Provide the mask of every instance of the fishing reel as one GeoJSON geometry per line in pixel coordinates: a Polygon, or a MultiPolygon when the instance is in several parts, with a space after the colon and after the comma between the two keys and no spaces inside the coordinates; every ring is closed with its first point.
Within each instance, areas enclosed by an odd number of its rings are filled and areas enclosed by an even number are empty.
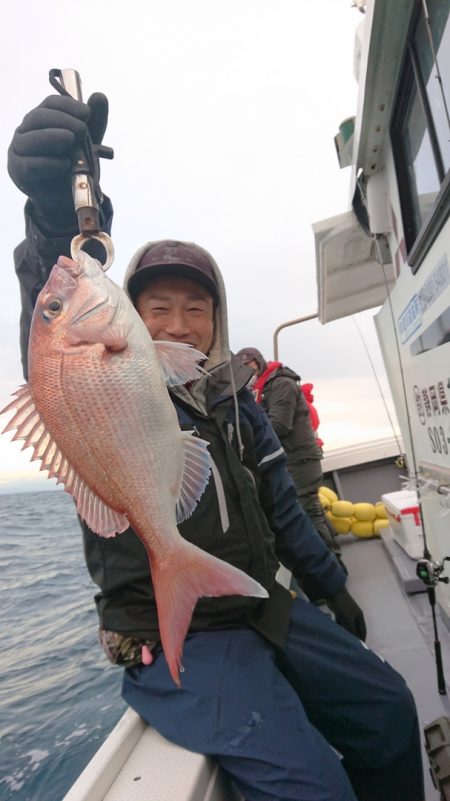
{"type": "Polygon", "coordinates": [[[444,557],[444,559],[440,562],[425,558],[419,559],[416,566],[416,574],[424,583],[428,587],[435,587],[439,581],[440,582],[448,584],[450,580],[447,576],[442,576],[445,566],[445,561],[450,561],[450,557],[444,557]]]}

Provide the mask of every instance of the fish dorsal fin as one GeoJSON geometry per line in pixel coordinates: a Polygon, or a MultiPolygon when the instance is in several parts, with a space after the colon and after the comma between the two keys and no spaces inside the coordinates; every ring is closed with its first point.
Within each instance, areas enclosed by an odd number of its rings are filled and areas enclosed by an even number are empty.
{"type": "Polygon", "coordinates": [[[58,484],[63,484],[64,488],[74,499],[78,512],[92,530],[101,536],[109,537],[122,532],[130,526],[125,515],[117,512],[108,506],[91,490],[64,456],[43,422],[36,407],[28,383],[14,393],[15,399],[0,412],[5,413],[14,409],[15,413],[2,433],[15,430],[12,441],[25,440],[21,450],[32,447],[34,451],[30,461],[41,460],[41,470],[48,470],[48,478],[55,477],[58,484]]]}
{"type": "Polygon", "coordinates": [[[198,379],[205,372],[198,362],[204,361],[206,357],[203,353],[184,343],[161,341],[154,341],[156,353],[165,383],[170,386],[180,385],[192,380],[198,379]]]}
{"type": "Polygon", "coordinates": [[[183,432],[184,443],[184,456],[185,458],[180,491],[176,507],[177,524],[181,522],[191,515],[204,491],[209,480],[211,469],[211,461],[209,452],[207,448],[208,444],[205,440],[195,437],[189,432],[183,432]]]}

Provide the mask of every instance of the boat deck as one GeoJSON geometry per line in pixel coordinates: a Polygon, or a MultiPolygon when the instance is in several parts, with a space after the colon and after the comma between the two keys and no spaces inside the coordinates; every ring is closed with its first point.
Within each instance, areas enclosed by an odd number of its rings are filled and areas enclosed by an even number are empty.
{"type": "MultiPolygon", "coordinates": [[[[414,695],[422,728],[442,715],[450,715],[450,702],[448,697],[438,693],[434,654],[434,637],[431,610],[426,592],[408,594],[403,587],[408,582],[403,571],[403,582],[391,557],[390,544],[379,539],[367,540],[358,540],[351,537],[340,537],[343,558],[349,569],[349,589],[363,608],[368,630],[367,643],[374,651],[381,655],[397,670],[403,675],[414,695]]],[[[438,615],[438,629],[448,689],[450,693],[450,634],[438,615]]],[[[433,786],[428,767],[428,759],[424,750],[424,766],[426,786],[426,801],[439,801],[440,796],[433,786]]],[[[411,563],[411,573],[415,574],[414,561],[405,555],[402,564],[411,563]]]]}

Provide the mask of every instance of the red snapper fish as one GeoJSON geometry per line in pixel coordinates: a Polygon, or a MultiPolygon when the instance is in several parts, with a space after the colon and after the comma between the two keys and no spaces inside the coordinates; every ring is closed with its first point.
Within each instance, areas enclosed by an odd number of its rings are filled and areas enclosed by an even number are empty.
{"type": "Polygon", "coordinates": [[[29,382],[15,393],[15,399],[3,411],[16,410],[5,431],[16,430],[13,439],[24,440],[23,448],[33,447],[32,460],[41,460],[41,466],[74,497],[78,513],[98,536],[111,537],[131,526],[147,550],[158,613],[161,642],[172,678],[178,686],[183,645],[195,605],[201,596],[242,595],[267,597],[266,589],[243,572],[182,539],[176,525],[192,514],[208,482],[211,466],[206,442],[180,430],[177,416],[166,387],[198,378],[202,371],[198,363],[206,357],[186,344],[154,341],[125,292],[107,277],[98,262],[81,252],[77,262],[61,255],[39,295],[32,319],[29,349],[29,382]]]}

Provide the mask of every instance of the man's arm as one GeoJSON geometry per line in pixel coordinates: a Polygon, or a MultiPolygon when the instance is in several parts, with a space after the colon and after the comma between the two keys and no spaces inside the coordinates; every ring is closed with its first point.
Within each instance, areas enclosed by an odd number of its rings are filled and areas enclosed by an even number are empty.
{"type": "Polygon", "coordinates": [[[299,394],[299,388],[294,380],[286,377],[281,376],[275,378],[271,383],[268,395],[269,402],[266,410],[274,430],[279,438],[285,437],[293,430],[295,412],[297,407],[299,394]]]}
{"type": "Polygon", "coordinates": [[[252,427],[259,474],[261,479],[260,500],[269,523],[276,536],[276,549],[279,560],[307,585],[307,593],[314,600],[320,597],[331,596],[345,585],[346,575],[317,532],[310,519],[299,503],[295,486],[286,466],[286,455],[264,410],[256,404],[251,393],[244,391],[240,396],[240,410],[247,418],[247,423],[252,427]]]}
{"type": "Polygon", "coordinates": [[[261,408],[256,405],[251,410],[252,396],[248,401],[247,409],[252,417],[258,466],[261,478],[261,503],[276,538],[276,552],[281,563],[290,569],[295,578],[299,579],[305,592],[312,601],[325,598],[330,608],[335,614],[337,622],[360,638],[365,640],[366,630],[362,611],[345,588],[347,577],[335,557],[326,546],[298,501],[296,490],[286,466],[286,457],[267,416],[261,408]]]}
{"type": "MultiPolygon", "coordinates": [[[[36,298],[47,279],[52,267],[60,255],[70,255],[70,241],[79,231],[72,197],[71,178],[74,147],[90,133],[93,143],[100,144],[106,128],[108,113],[108,102],[104,95],[96,92],[85,105],[70,97],[51,95],[27,115],[15,131],[8,153],[8,171],[13,181],[28,198],[25,208],[26,238],[16,249],[14,255],[15,266],[20,285],[22,307],[20,340],[24,374],[27,378],[27,353],[30,324],[36,298]]],[[[110,201],[104,198],[100,212],[102,227],[109,234],[112,218],[112,209],[110,201]]]]}

